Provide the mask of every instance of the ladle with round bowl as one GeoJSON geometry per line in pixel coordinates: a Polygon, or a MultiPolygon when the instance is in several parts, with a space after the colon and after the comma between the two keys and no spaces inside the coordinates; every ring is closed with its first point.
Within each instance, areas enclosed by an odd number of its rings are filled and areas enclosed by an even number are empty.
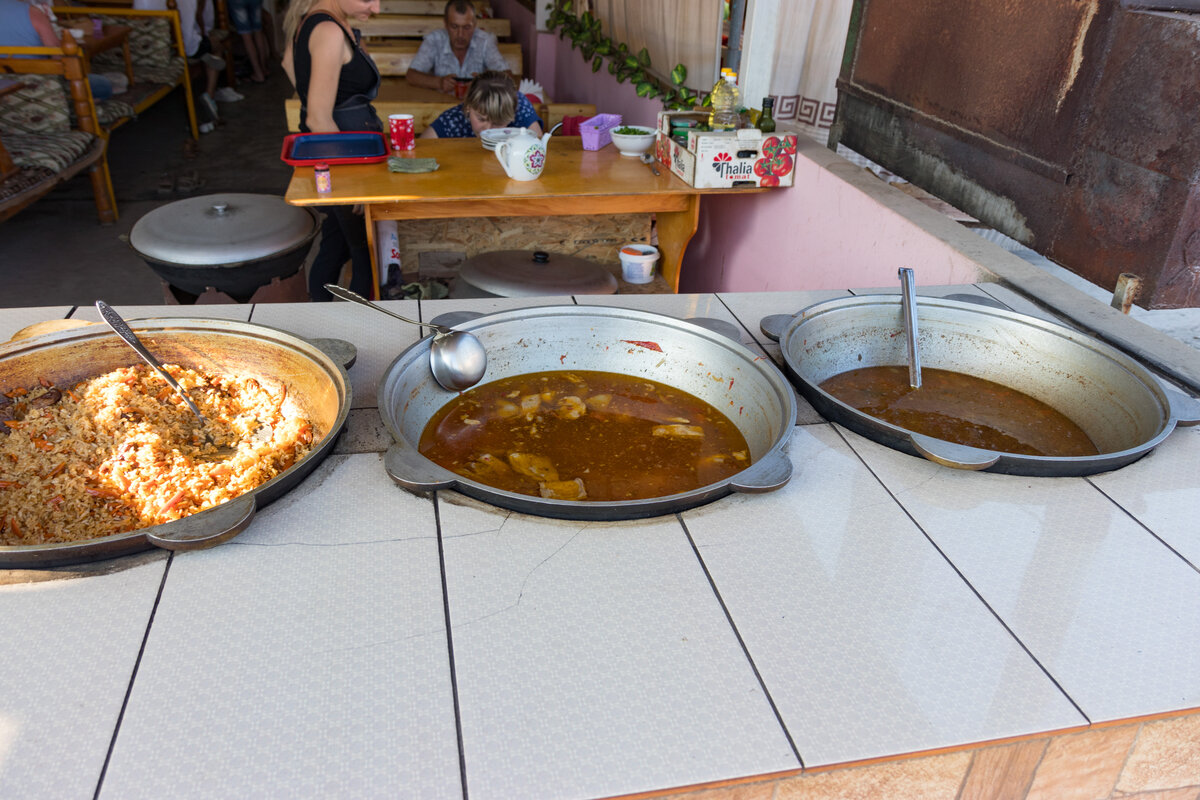
{"type": "Polygon", "coordinates": [[[434,323],[416,321],[395,313],[350,290],[328,282],[323,287],[338,298],[363,305],[411,324],[430,328],[435,331],[430,346],[430,368],[437,383],[449,391],[463,391],[478,383],[486,372],[487,356],[480,340],[473,334],[434,323]]]}

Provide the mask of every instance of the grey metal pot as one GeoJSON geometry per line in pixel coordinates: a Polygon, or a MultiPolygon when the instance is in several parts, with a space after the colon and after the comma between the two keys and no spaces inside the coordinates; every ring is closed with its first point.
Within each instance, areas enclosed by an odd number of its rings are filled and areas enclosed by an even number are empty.
{"type": "Polygon", "coordinates": [[[786,366],[800,391],[822,415],[882,444],[950,467],[1035,476],[1079,476],[1115,469],[1140,458],[1167,437],[1176,426],[1200,423],[1200,402],[1162,384],[1139,363],[1118,350],[1070,328],[1006,310],[941,298],[919,297],[917,307],[921,366],[956,371],[1013,388],[1051,406],[1080,426],[1101,452],[1098,456],[1052,457],[1004,453],[956,444],[913,432],[861,412],[820,389],[820,384],[832,376],[857,368],[907,365],[901,297],[892,295],[868,295],[821,302],[788,319],[764,318],[763,331],[779,338],[786,366]]]}
{"type": "MultiPolygon", "coordinates": [[[[104,559],[159,547],[175,550],[201,549],[226,541],[248,527],[257,509],[284,495],[316,467],[332,450],[338,435],[344,428],[351,404],[351,385],[346,372],[357,352],[351,343],[332,339],[308,341],[287,332],[257,324],[223,320],[170,318],[129,321],[131,327],[162,361],[213,373],[232,373],[256,379],[268,386],[287,383],[287,404],[312,420],[320,436],[309,453],[280,475],[233,500],[173,522],[82,542],[21,546],[0,546],[0,568],[43,567],[104,559]]],[[[0,391],[35,384],[41,377],[63,387],[120,367],[140,363],[139,357],[106,326],[93,325],[0,344],[0,391]]]]}
{"type": "Polygon", "coordinates": [[[784,377],[774,366],[738,342],[732,324],[704,320],[709,327],[732,329],[733,338],[688,321],[622,308],[575,306],[546,306],[502,312],[453,323],[479,337],[489,356],[484,382],[520,374],[563,369],[596,370],[645,377],[692,393],[720,410],[742,431],[751,452],[752,466],[729,478],[689,492],[635,501],[569,501],[539,498],[496,489],[455,474],[425,458],[416,450],[423,430],[436,411],[455,396],[435,383],[428,368],[428,338],[407,349],[386,370],[379,385],[379,411],[395,442],[384,459],[388,474],[401,486],[418,491],[450,488],[502,507],[537,515],[580,520],[609,520],[641,518],[678,511],[710,501],[733,491],[760,492],[781,488],[791,476],[791,464],[784,449],[796,420],[794,393],[784,377]]]}
{"type": "Polygon", "coordinates": [[[270,283],[273,278],[290,276],[300,269],[321,224],[314,209],[289,205],[279,196],[243,193],[222,193],[179,200],[154,209],[137,221],[130,232],[130,245],[158,276],[173,286],[193,295],[202,295],[209,286],[229,295],[240,302],[247,302],[257,289],[270,283]]]}

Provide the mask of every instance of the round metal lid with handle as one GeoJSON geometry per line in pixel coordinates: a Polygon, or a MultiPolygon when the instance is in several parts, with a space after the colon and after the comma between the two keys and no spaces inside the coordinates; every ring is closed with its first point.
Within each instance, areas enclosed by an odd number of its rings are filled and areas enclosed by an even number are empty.
{"type": "Polygon", "coordinates": [[[279,196],[244,193],[226,193],[196,197],[169,203],[148,213],[135,224],[130,234],[130,244],[143,257],[174,264],[207,266],[243,263],[267,258],[296,247],[312,237],[317,223],[315,215],[306,209],[289,205],[279,196]]]}
{"type": "Polygon", "coordinates": [[[601,265],[573,256],[548,253],[544,251],[510,250],[481,253],[465,261],[461,266],[460,277],[468,283],[487,292],[504,297],[518,297],[586,294],[615,294],[618,285],[616,278],[601,265]]]}

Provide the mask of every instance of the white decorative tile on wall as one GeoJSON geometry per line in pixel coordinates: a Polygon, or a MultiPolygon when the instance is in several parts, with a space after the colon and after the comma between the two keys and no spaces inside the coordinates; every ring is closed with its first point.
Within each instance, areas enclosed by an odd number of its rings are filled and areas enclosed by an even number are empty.
{"type": "Polygon", "coordinates": [[[1200,459],[1196,456],[1200,448],[1200,426],[1179,427],[1162,443],[1140,460],[1119,470],[1092,476],[1088,480],[1195,566],[1200,569],[1200,459]]]}
{"type": "Polygon", "coordinates": [[[336,443],[334,452],[340,454],[365,453],[374,452],[381,453],[387,450],[394,441],[383,422],[377,408],[360,408],[351,410],[348,416],[345,431],[336,443]]]}
{"type": "Polygon", "coordinates": [[[0,798],[93,798],[167,562],[164,558],[106,574],[0,586],[0,704],[0,798]]]}
{"type": "Polygon", "coordinates": [[[277,797],[355,797],[462,798],[433,503],[391,486],[374,454],[329,459],[337,468],[321,477],[302,503],[282,501],[267,508],[241,536],[214,549],[175,556],[100,796],[104,798],[277,797]]]}
{"type": "Polygon", "coordinates": [[[683,519],[807,767],[956,745],[1084,724],[1084,720],[906,516],[829,425],[798,427],[789,448],[796,469],[788,485],[773,493],[735,496],[683,514],[683,519]]]}
{"type": "MultiPolygon", "coordinates": [[[[375,408],[378,383],[386,369],[400,353],[419,339],[424,330],[371,309],[336,300],[328,303],[274,304],[257,304],[251,321],[285,330],[305,338],[334,338],[348,341],[357,347],[357,362],[348,370],[353,390],[353,408],[375,408]]],[[[381,301],[380,305],[409,319],[419,319],[417,301],[401,301],[381,301]]]]}
{"type": "MultiPolygon", "coordinates": [[[[787,373],[780,346],[760,331],[760,323],[763,317],[776,314],[794,315],[810,305],[832,299],[849,296],[849,291],[813,291],[804,292],[723,293],[717,296],[737,317],[741,325],[745,327],[781,371],[787,373]]],[[[797,425],[824,423],[824,419],[800,393],[796,392],[795,397],[797,405],[797,425]]]]}
{"type": "Polygon", "coordinates": [[[766,344],[772,341],[760,331],[760,322],[763,317],[778,314],[794,315],[811,305],[833,299],[850,296],[849,291],[833,290],[821,291],[755,292],[737,293],[722,293],[718,295],[720,299],[752,333],[758,342],[766,344]]]}
{"type": "Polygon", "coordinates": [[[607,524],[549,520],[504,512],[444,491],[439,496],[468,789],[471,799],[601,797],[797,768],[798,763],[675,517],[607,524]]]}
{"type": "Polygon", "coordinates": [[[954,470],[906,455],[846,432],[851,444],[906,509],[1094,723],[1200,705],[1200,575],[1083,478],[1033,478],[954,470]]]}
{"type": "Polygon", "coordinates": [[[574,305],[571,296],[536,296],[534,297],[496,297],[492,298],[420,300],[420,318],[424,321],[430,321],[443,314],[467,311],[483,315],[536,306],[574,305]]]}
{"type": "MultiPolygon", "coordinates": [[[[666,315],[679,319],[708,318],[721,320],[736,325],[741,330],[740,322],[718,298],[715,294],[677,294],[669,295],[653,294],[651,295],[579,295],[576,299],[579,305],[610,306],[637,310],[666,315]]],[[[742,343],[752,344],[753,340],[744,329],[739,331],[742,343]]]]}

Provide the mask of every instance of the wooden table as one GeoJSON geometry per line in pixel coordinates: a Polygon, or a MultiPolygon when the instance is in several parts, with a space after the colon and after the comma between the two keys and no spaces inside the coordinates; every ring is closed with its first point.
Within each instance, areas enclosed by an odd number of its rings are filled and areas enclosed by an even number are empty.
{"type": "Polygon", "coordinates": [[[705,190],[689,186],[660,165],[658,176],[637,159],[621,157],[613,146],[585,152],[578,137],[551,137],[545,170],[537,181],[522,182],[509,179],[493,154],[483,149],[477,139],[419,139],[411,157],[438,159],[439,170],[427,174],[390,173],[386,164],[332,166],[332,193],[317,194],[311,167],[297,167],[284,199],[298,206],[365,204],[373,268],[377,276],[373,223],[378,220],[423,219],[489,216],[520,217],[644,213],[656,214],[661,273],[671,288],[677,292],[682,256],[698,225],[700,194],[767,191],[755,188],[705,190]]]}
{"type": "Polygon", "coordinates": [[[114,25],[104,25],[99,37],[92,32],[87,32],[80,42],[85,64],[90,73],[90,58],[101,52],[118,47],[122,49],[125,66],[125,73],[131,85],[134,81],[134,77],[129,38],[131,30],[130,26],[114,25]]]}

